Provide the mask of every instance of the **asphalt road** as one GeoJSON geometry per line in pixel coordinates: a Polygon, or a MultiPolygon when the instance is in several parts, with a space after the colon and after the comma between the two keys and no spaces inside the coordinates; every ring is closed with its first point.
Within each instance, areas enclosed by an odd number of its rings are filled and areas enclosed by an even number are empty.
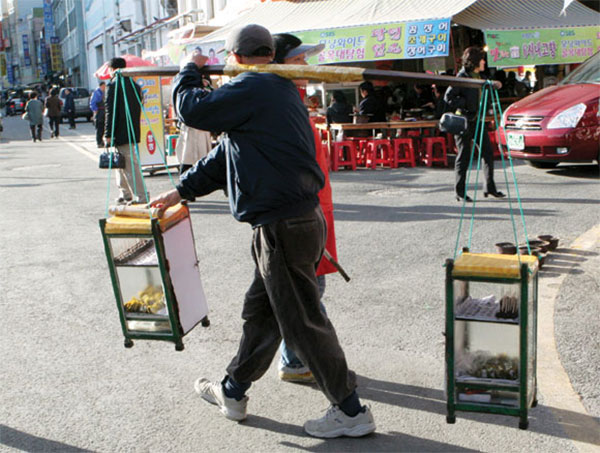
{"type": "MultiPolygon", "coordinates": [[[[194,329],[185,339],[185,351],[176,352],[172,343],[137,341],[132,349],[125,349],[97,221],[105,216],[106,200],[117,196],[114,178],[108,185],[107,172],[97,169],[97,155],[90,123],[78,123],[75,132],[63,127],[61,139],[31,143],[25,123],[18,118],[7,118],[0,143],[0,193],[4,208],[0,221],[0,320],[2,364],[0,394],[0,451],[194,452],[199,451],[439,451],[556,452],[595,451],[600,448],[599,341],[600,239],[598,235],[600,189],[597,166],[561,166],[551,171],[541,171],[518,163],[515,168],[529,238],[548,233],[560,237],[560,247],[541,272],[540,288],[548,283],[557,293],[549,327],[538,333],[556,348],[571,381],[567,386],[554,381],[552,367],[540,385],[539,406],[531,410],[529,430],[519,431],[517,418],[496,415],[458,413],[456,425],[447,425],[444,386],[444,260],[453,256],[462,207],[452,199],[452,170],[425,167],[333,173],[332,177],[339,259],[352,279],[348,284],[338,275],[328,277],[324,301],[351,366],[359,376],[359,392],[364,403],[371,406],[378,427],[377,433],[362,439],[318,440],[302,432],[304,420],[322,415],[329,402],[313,387],[279,382],[275,362],[267,374],[250,389],[249,418],[240,424],[229,421],[193,394],[193,381],[200,376],[221,380],[241,334],[241,301],[253,274],[250,253],[251,228],[232,219],[223,192],[217,192],[190,206],[202,278],[210,309],[211,327],[194,329]],[[573,396],[581,410],[560,403],[553,394],[573,396]],[[585,246],[576,245],[585,236],[585,246]]],[[[479,191],[471,247],[472,251],[493,252],[495,243],[514,240],[508,201],[483,198],[479,191]]],[[[146,179],[151,194],[171,187],[165,173],[146,179]]],[[[467,245],[469,226],[466,216],[459,245],[467,245]]],[[[502,170],[495,170],[500,189],[506,192],[502,170]]],[[[525,236],[519,217],[515,218],[520,242],[525,236]]],[[[543,299],[539,311],[548,310],[543,299]]]]}

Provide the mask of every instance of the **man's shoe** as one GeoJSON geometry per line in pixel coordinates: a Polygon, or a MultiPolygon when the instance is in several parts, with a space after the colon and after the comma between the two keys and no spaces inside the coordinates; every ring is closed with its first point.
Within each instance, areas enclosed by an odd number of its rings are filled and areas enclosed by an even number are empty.
{"type": "Polygon", "coordinates": [[[119,205],[122,205],[130,203],[132,200],[131,198],[119,197],[114,201],[119,205]]]}
{"type": "Polygon", "coordinates": [[[363,406],[364,412],[359,412],[356,416],[352,417],[345,414],[338,406],[331,405],[324,417],[317,419],[307,421],[304,425],[304,430],[311,436],[322,438],[334,438],[343,436],[354,437],[361,437],[374,432],[376,428],[373,416],[368,406],[363,406]]]}
{"type": "Polygon", "coordinates": [[[307,367],[293,367],[283,366],[279,371],[279,376],[280,380],[287,382],[308,383],[314,383],[316,382],[312,373],[307,367]]]}
{"type": "Polygon", "coordinates": [[[249,397],[245,396],[239,401],[233,398],[227,397],[224,393],[222,384],[219,382],[211,382],[204,378],[200,378],[195,381],[194,386],[195,391],[206,401],[211,404],[216,405],[220,408],[220,412],[225,415],[226,418],[236,421],[243,421],[247,416],[247,405],[249,397]]]}

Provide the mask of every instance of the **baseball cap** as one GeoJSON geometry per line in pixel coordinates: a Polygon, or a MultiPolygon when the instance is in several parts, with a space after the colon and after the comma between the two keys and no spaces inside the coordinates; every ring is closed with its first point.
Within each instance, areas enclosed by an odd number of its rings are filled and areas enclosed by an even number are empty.
{"type": "Polygon", "coordinates": [[[285,33],[281,33],[273,35],[273,39],[276,51],[275,57],[275,61],[279,63],[283,63],[283,60],[287,58],[291,58],[304,53],[308,57],[316,55],[324,49],[325,44],[302,44],[301,40],[293,35],[285,33]]]}
{"type": "Polygon", "coordinates": [[[235,29],[230,33],[226,40],[224,50],[244,56],[251,56],[258,48],[265,47],[274,52],[274,46],[272,37],[269,31],[264,27],[257,24],[250,24],[235,29]]]}

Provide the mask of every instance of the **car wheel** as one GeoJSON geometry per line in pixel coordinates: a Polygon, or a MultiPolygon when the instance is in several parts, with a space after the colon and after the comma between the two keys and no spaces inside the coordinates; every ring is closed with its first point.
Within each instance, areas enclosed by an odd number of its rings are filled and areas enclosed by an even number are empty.
{"type": "Polygon", "coordinates": [[[558,162],[554,162],[534,161],[528,161],[529,165],[530,165],[535,168],[545,169],[549,169],[554,168],[558,165],[558,162]]]}

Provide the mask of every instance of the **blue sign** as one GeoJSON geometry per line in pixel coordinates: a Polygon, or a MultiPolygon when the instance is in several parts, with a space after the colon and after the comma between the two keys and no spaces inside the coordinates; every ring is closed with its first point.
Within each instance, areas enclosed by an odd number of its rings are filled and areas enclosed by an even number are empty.
{"type": "Polygon", "coordinates": [[[31,66],[31,61],[29,47],[28,37],[27,33],[22,35],[23,48],[23,52],[24,62],[25,66],[31,66]]]}
{"type": "Polygon", "coordinates": [[[14,85],[15,84],[14,71],[12,63],[12,60],[11,62],[7,62],[7,75],[8,81],[10,85],[14,85]]]}
{"type": "Polygon", "coordinates": [[[51,38],[55,35],[54,28],[54,24],[52,8],[52,0],[44,0],[43,6],[44,24],[44,36],[47,44],[51,38]]]}
{"type": "Polygon", "coordinates": [[[405,37],[405,58],[424,58],[440,56],[448,56],[449,52],[450,26],[450,19],[442,19],[440,20],[435,20],[407,23],[405,37]]]}

